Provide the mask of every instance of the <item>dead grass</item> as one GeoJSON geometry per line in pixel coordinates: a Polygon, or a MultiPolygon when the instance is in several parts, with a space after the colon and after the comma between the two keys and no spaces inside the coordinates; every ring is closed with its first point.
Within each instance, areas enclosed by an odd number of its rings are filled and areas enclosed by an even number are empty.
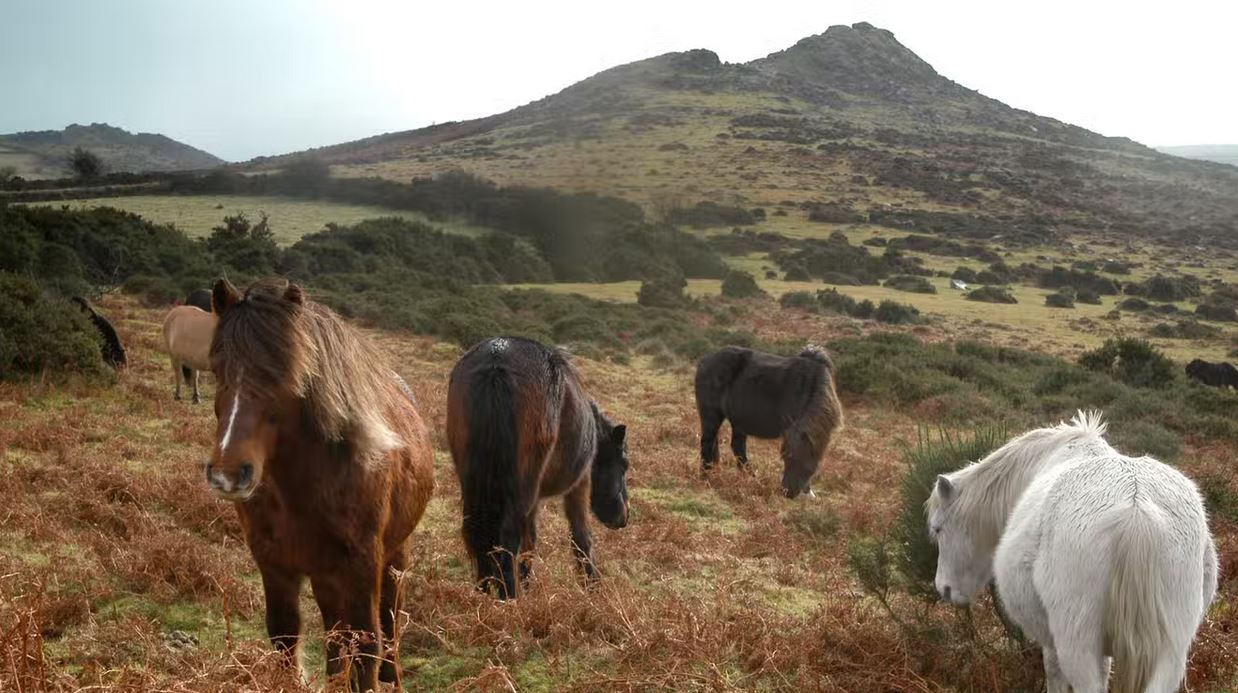
{"type": "MultiPolygon", "coordinates": [[[[587,590],[577,578],[559,505],[544,508],[532,587],[517,603],[498,603],[475,592],[459,537],[458,490],[442,440],[446,378],[459,349],[424,338],[379,334],[422,404],[435,436],[438,491],[416,536],[412,565],[405,577],[406,609],[401,650],[408,690],[590,691],[607,690],[1032,691],[1042,684],[1037,652],[1007,641],[987,603],[965,612],[894,597],[901,625],[862,592],[846,568],[847,544],[856,537],[882,533],[895,516],[901,465],[897,440],[915,440],[916,423],[910,414],[847,400],[848,426],[831,448],[814,498],[788,502],[778,492],[777,445],[751,441],[752,474],[725,465],[703,478],[697,463],[697,424],[686,370],[656,371],[639,358],[629,365],[581,360],[589,390],[632,431],[632,522],[621,532],[594,526],[603,582],[587,590]]],[[[305,594],[307,683],[279,666],[265,640],[260,584],[231,509],[208,494],[199,467],[213,431],[210,401],[198,407],[172,401],[166,363],[155,351],[159,315],[124,300],[101,302],[130,348],[131,368],[113,388],[0,384],[0,603],[0,691],[299,691],[321,686],[322,657],[317,612],[305,594]],[[180,647],[176,630],[197,637],[197,647],[180,647]]],[[[1238,673],[1238,581],[1224,577],[1221,592],[1192,654],[1190,690],[1230,690],[1238,673]]],[[[754,330],[763,335],[800,337],[845,329],[852,321],[825,317],[799,323],[754,311],[754,330]]],[[[1203,440],[1182,457],[1186,471],[1232,478],[1233,450],[1203,440]]],[[[1238,564],[1238,532],[1230,521],[1214,522],[1223,566],[1238,564]]]]}

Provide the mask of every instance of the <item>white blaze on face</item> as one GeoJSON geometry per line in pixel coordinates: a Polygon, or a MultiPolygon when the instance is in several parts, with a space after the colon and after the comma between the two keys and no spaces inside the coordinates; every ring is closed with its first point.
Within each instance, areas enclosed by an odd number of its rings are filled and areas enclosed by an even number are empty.
{"type": "Polygon", "coordinates": [[[225,453],[230,440],[240,404],[240,389],[237,387],[234,397],[226,428],[223,436],[219,444],[220,452],[225,453]]]}

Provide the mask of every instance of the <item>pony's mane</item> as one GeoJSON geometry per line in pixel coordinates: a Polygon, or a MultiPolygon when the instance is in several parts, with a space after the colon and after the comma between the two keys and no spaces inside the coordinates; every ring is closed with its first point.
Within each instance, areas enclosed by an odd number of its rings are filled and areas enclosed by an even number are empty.
{"type": "Polygon", "coordinates": [[[309,417],[327,440],[349,442],[363,459],[397,447],[401,440],[388,424],[386,416],[402,395],[396,384],[394,373],[379,350],[325,306],[300,297],[299,289],[282,279],[266,279],[255,283],[221,319],[211,349],[212,366],[224,382],[241,383],[248,389],[273,395],[290,395],[303,399],[309,417]]]}
{"type": "Polygon", "coordinates": [[[824,363],[832,372],[833,368],[833,364],[831,355],[825,348],[814,344],[807,344],[798,355],[799,357],[812,359],[824,363]]]}
{"type": "MultiPolygon", "coordinates": [[[[960,488],[957,496],[949,504],[949,512],[962,522],[965,531],[982,547],[991,548],[996,545],[1008,517],[1018,499],[1034,477],[1045,468],[1053,453],[1070,443],[1082,440],[1102,440],[1107,428],[1101,412],[1079,410],[1071,421],[1029,431],[1011,440],[984,458],[946,476],[960,488]]],[[[939,489],[935,486],[926,503],[926,511],[930,516],[944,506],[939,489]]]]}

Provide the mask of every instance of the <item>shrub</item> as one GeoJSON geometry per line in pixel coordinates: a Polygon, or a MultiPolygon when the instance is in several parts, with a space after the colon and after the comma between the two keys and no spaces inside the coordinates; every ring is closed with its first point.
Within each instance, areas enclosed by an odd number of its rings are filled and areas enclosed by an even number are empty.
{"type": "Polygon", "coordinates": [[[974,269],[964,266],[960,266],[951,274],[951,278],[959,280],[968,283],[977,283],[978,281],[977,273],[974,269]]]}
{"type": "Polygon", "coordinates": [[[934,584],[937,560],[937,547],[929,540],[924,509],[938,475],[953,472],[974,461],[981,459],[1004,443],[1008,436],[1003,427],[981,427],[965,436],[942,429],[934,441],[925,428],[921,430],[916,448],[907,449],[902,458],[908,470],[901,483],[899,514],[891,530],[891,543],[898,548],[894,562],[904,578],[909,593],[930,600],[937,600],[934,584]]]}
{"type": "Polygon", "coordinates": [[[1017,300],[1006,288],[993,286],[984,286],[968,292],[965,297],[968,300],[993,303],[1010,304],[1017,304],[1017,300]]]}
{"type": "Polygon", "coordinates": [[[1195,310],[1196,314],[1205,319],[1224,322],[1238,322],[1238,311],[1232,305],[1226,305],[1206,303],[1200,303],[1195,310]]]}
{"type": "Polygon", "coordinates": [[[700,228],[714,226],[737,226],[750,225],[756,222],[757,218],[753,211],[741,207],[720,205],[711,201],[701,201],[692,207],[686,208],[681,207],[672,209],[666,214],[667,221],[674,224],[684,224],[700,228]]]}
{"type": "Polygon", "coordinates": [[[101,357],[101,337],[83,313],[66,300],[45,298],[42,288],[35,281],[7,272],[0,271],[0,380],[10,380],[46,372],[56,375],[75,373],[98,377],[107,371],[101,357]]]}
{"type": "Polygon", "coordinates": [[[921,322],[920,313],[914,306],[884,299],[876,308],[872,316],[879,322],[893,324],[913,324],[921,322]]]}
{"type": "Polygon", "coordinates": [[[859,286],[863,284],[859,279],[851,275],[839,272],[826,272],[821,275],[822,282],[828,284],[844,286],[859,286]]]}
{"type": "Polygon", "coordinates": [[[1158,301],[1178,301],[1200,296],[1202,292],[1199,280],[1192,276],[1166,277],[1159,274],[1142,282],[1134,282],[1127,284],[1124,288],[1124,294],[1135,295],[1158,301]]]}
{"type": "Polygon", "coordinates": [[[1075,296],[1073,291],[1066,290],[1046,295],[1045,300],[1045,305],[1050,307],[1069,308],[1074,308],[1075,304],[1075,296]]]}
{"type": "Polygon", "coordinates": [[[1151,456],[1163,461],[1173,461],[1178,455],[1181,445],[1181,437],[1163,426],[1149,421],[1140,421],[1133,424],[1127,424],[1120,422],[1114,426],[1110,437],[1115,446],[1125,454],[1131,456],[1151,456]]]}
{"type": "Polygon", "coordinates": [[[733,269],[724,279],[721,285],[721,296],[729,298],[747,298],[761,296],[765,294],[750,273],[733,269]]]}
{"type": "Polygon", "coordinates": [[[684,307],[690,301],[685,293],[687,282],[682,276],[674,275],[668,275],[661,278],[643,280],[637,295],[637,302],[640,306],[666,308],[684,307]]]}
{"type": "Polygon", "coordinates": [[[206,241],[207,248],[218,261],[235,272],[249,276],[262,276],[274,273],[280,261],[281,252],[270,229],[268,217],[264,214],[256,224],[251,224],[244,213],[231,216],[225,216],[221,225],[215,226],[206,241]]]}
{"type": "Polygon", "coordinates": [[[1076,302],[1094,305],[1101,305],[1101,299],[1099,294],[1090,290],[1081,290],[1076,293],[1076,302]]]}
{"type": "Polygon", "coordinates": [[[796,291],[794,292],[788,292],[782,295],[779,300],[780,305],[785,308],[795,308],[815,312],[818,310],[820,305],[817,299],[812,293],[804,291],[796,291]]]}
{"type": "Polygon", "coordinates": [[[1179,321],[1175,323],[1159,323],[1149,330],[1149,334],[1155,337],[1177,339],[1207,339],[1221,337],[1222,331],[1218,328],[1193,321],[1179,321]]]}
{"type": "Polygon", "coordinates": [[[1055,266],[1049,270],[1040,272],[1037,281],[1040,286],[1046,288],[1070,288],[1076,291],[1086,290],[1098,294],[1118,294],[1119,286],[1115,281],[1097,274],[1093,271],[1083,271],[1055,266]]]}
{"type": "Polygon", "coordinates": [[[822,308],[827,311],[842,315],[854,315],[858,304],[853,298],[834,289],[828,289],[817,292],[816,299],[822,308]]]}
{"type": "Polygon", "coordinates": [[[884,287],[893,288],[902,291],[917,293],[932,294],[938,293],[936,289],[927,279],[918,276],[898,275],[889,278],[884,283],[884,287]]]}
{"type": "Polygon", "coordinates": [[[1152,306],[1146,300],[1136,297],[1131,297],[1120,301],[1116,306],[1120,309],[1135,312],[1142,312],[1147,310],[1152,306]]]}
{"type": "Polygon", "coordinates": [[[1110,338],[1100,347],[1082,354],[1078,361],[1081,366],[1093,371],[1107,374],[1119,381],[1135,387],[1163,388],[1172,383],[1175,377],[1176,370],[1171,360],[1147,341],[1133,338],[1110,338]]]}
{"type": "Polygon", "coordinates": [[[785,268],[784,281],[809,281],[811,278],[807,271],[802,264],[794,263],[785,268]]]}

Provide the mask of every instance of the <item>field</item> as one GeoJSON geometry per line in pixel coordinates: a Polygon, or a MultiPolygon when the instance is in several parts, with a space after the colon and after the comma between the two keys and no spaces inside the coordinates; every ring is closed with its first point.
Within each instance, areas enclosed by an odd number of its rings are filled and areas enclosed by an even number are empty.
{"type": "Polygon", "coordinates": [[[281,245],[288,245],[305,235],[323,229],[327,223],[350,225],[365,219],[380,217],[401,217],[415,221],[425,221],[448,232],[475,235],[482,233],[484,229],[459,221],[431,222],[418,213],[379,207],[280,197],[213,195],[190,196],[137,195],[106,198],[94,198],[41,204],[56,206],[67,204],[74,208],[112,207],[135,213],[156,223],[169,223],[193,237],[204,237],[227,216],[243,213],[254,222],[265,213],[269,218],[272,231],[281,245]]]}
{"type": "MultiPolygon", "coordinates": [[[[1039,658],[1032,648],[1004,639],[987,599],[966,612],[890,595],[897,614],[919,614],[935,635],[907,631],[861,589],[847,566],[848,549],[863,536],[883,533],[897,515],[902,447],[918,437],[918,412],[844,396],[848,425],[829,449],[812,498],[781,498],[776,444],[753,441],[754,473],[740,473],[730,463],[702,478],[697,461],[697,426],[687,366],[659,370],[639,356],[628,365],[579,359],[587,386],[613,418],[630,425],[632,522],[620,532],[594,525],[602,582],[590,590],[580,585],[568,551],[566,523],[553,502],[544,509],[532,588],[517,603],[498,603],[474,591],[459,535],[458,490],[442,438],[446,376],[460,349],[422,337],[375,332],[415,391],[435,438],[437,491],[416,538],[411,570],[404,577],[407,613],[401,649],[408,690],[614,690],[1033,691],[1040,684],[1039,658]]],[[[131,366],[114,385],[0,384],[0,491],[8,500],[0,533],[0,688],[7,690],[250,690],[297,689],[266,655],[260,585],[231,508],[208,493],[199,468],[215,433],[209,383],[202,406],[173,401],[167,362],[156,351],[160,314],[122,298],[102,301],[129,347],[131,366]]],[[[1192,659],[1191,691],[1229,691],[1238,679],[1237,582],[1227,576],[1192,659]]],[[[1189,474],[1229,475],[1234,446],[1202,440],[1189,445],[1178,461],[1189,474]]],[[[765,316],[759,329],[836,335],[856,329],[851,320],[806,315],[788,329],[789,314],[757,307],[765,316]]],[[[307,592],[301,604],[309,630],[305,666],[311,686],[321,684],[322,658],[316,611],[307,592]]],[[[1238,562],[1238,526],[1221,516],[1213,519],[1223,566],[1238,562]]],[[[931,341],[953,336],[932,326],[918,332],[931,341]]]]}

